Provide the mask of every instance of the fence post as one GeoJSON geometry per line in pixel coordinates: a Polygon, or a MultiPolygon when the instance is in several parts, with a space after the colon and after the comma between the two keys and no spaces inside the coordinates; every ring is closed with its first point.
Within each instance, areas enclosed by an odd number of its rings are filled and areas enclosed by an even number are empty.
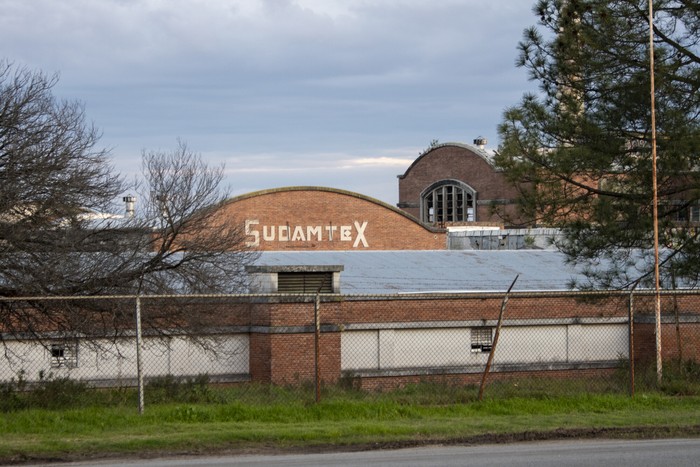
{"type": "Polygon", "coordinates": [[[480,402],[482,399],[485,384],[492,362],[496,350],[504,313],[506,305],[508,301],[509,295],[513,287],[519,276],[519,273],[515,278],[506,292],[503,299],[501,306],[496,330],[492,345],[491,351],[489,354],[486,366],[482,377],[478,397],[480,402]]]}
{"type": "Polygon", "coordinates": [[[321,398],[320,393],[320,369],[319,365],[320,353],[320,295],[318,292],[315,297],[314,308],[315,332],[315,397],[317,404],[321,398]]]}
{"type": "Polygon", "coordinates": [[[682,374],[683,370],[683,352],[681,336],[679,313],[678,301],[677,296],[677,289],[675,275],[673,269],[671,269],[671,275],[673,294],[673,308],[674,312],[675,324],[676,341],[678,352],[678,364],[679,374],[682,374]]]}
{"type": "Polygon", "coordinates": [[[634,398],[635,392],[635,362],[634,339],[634,299],[633,295],[635,289],[639,283],[639,281],[637,281],[630,290],[628,306],[628,335],[629,339],[628,343],[629,373],[629,386],[630,396],[634,398]]]}
{"type": "Polygon", "coordinates": [[[135,312],[136,324],[136,351],[137,369],[138,391],[138,412],[141,416],[144,412],[144,385],[142,365],[141,352],[142,342],[141,321],[140,296],[136,296],[136,308],[135,312]]]}

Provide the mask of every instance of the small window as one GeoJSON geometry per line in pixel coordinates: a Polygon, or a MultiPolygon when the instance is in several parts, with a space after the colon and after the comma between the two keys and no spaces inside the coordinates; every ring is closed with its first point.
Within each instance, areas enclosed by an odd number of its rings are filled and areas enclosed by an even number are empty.
{"type": "Polygon", "coordinates": [[[492,347],[492,328],[488,327],[481,328],[471,328],[471,351],[476,353],[477,352],[490,352],[492,347]]]}
{"type": "Polygon", "coordinates": [[[689,220],[692,222],[699,222],[700,220],[700,205],[695,204],[690,206],[689,211],[689,220]]]}
{"type": "Polygon", "coordinates": [[[51,368],[76,368],[78,365],[78,346],[77,342],[60,342],[50,344],[51,364],[51,368]]]}

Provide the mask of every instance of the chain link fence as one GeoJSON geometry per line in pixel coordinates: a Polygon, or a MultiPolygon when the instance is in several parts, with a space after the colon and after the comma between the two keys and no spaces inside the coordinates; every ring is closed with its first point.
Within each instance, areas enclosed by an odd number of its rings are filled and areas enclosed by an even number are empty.
{"type": "MultiPolygon", "coordinates": [[[[108,297],[3,299],[2,305],[9,324],[13,315],[35,325],[32,329],[5,329],[2,335],[3,356],[0,360],[0,387],[6,408],[31,406],[50,399],[52,405],[71,404],[71,394],[85,396],[81,388],[101,389],[100,394],[117,394],[143,409],[143,404],[173,397],[212,397],[212,388],[224,388],[236,397],[282,396],[291,393],[319,400],[337,391],[349,391],[361,397],[422,386],[459,389],[462,399],[519,395],[523,397],[586,392],[632,393],[656,387],[654,294],[647,291],[630,292],[511,293],[506,304],[505,294],[431,294],[364,296],[322,294],[318,296],[289,294],[167,297],[108,297]]],[[[681,375],[698,385],[700,350],[700,294],[692,290],[662,293],[661,348],[665,373],[669,378],[681,375]]]]}

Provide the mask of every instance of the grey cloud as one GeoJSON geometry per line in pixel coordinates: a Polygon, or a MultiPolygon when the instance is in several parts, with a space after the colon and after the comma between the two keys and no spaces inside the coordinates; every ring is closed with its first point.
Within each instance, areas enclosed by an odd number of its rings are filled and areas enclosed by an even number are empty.
{"type": "Polygon", "coordinates": [[[534,22],[528,0],[442,0],[434,3],[421,0],[166,0],[1,0],[0,39],[8,59],[50,72],[59,71],[62,79],[56,91],[62,96],[85,101],[88,115],[104,132],[103,143],[112,148],[118,165],[129,171],[142,148],[169,149],[178,136],[213,160],[225,160],[236,154],[259,155],[246,160],[251,167],[284,166],[291,157],[325,169],[305,174],[314,183],[304,183],[303,174],[263,175],[253,183],[244,177],[231,178],[236,185],[262,188],[284,184],[310,184],[362,188],[355,176],[376,187],[385,175],[385,196],[395,197],[395,168],[371,165],[338,170],[345,157],[382,157],[388,150],[407,151],[394,157],[411,158],[432,139],[466,141],[482,134],[496,145],[495,129],[503,108],[516,103],[528,86],[524,73],[513,66],[522,29],[534,22]],[[318,161],[334,161],[326,166],[318,161]]]}

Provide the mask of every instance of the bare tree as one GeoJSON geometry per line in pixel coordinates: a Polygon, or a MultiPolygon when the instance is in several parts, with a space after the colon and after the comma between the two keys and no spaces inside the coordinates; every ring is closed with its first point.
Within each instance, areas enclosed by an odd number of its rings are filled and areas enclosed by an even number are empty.
{"type": "MultiPolygon", "coordinates": [[[[223,293],[240,292],[245,289],[243,267],[256,257],[245,245],[245,236],[239,223],[217,215],[217,208],[228,196],[221,188],[224,167],[210,167],[181,141],[173,152],[143,152],[143,180],[129,188],[110,164],[108,151],[98,147],[100,133],[86,121],[81,103],[58,101],[51,92],[58,78],[0,61],[0,298],[0,335],[19,334],[41,337],[47,332],[88,337],[119,336],[133,327],[133,304],[126,306],[95,300],[68,301],[18,298],[142,294],[223,293]],[[103,215],[123,210],[120,198],[130,188],[136,196],[139,208],[134,216],[120,217],[103,215]]],[[[175,329],[195,333],[207,320],[181,306],[175,306],[145,322],[153,334],[175,329]]]]}
{"type": "Polygon", "coordinates": [[[155,235],[144,237],[148,243],[146,249],[153,252],[151,259],[145,266],[144,273],[139,275],[141,282],[139,286],[144,292],[161,293],[166,290],[189,293],[227,293],[240,292],[246,288],[245,275],[241,268],[255,259],[257,252],[245,246],[245,234],[240,220],[219,216],[218,209],[229,196],[220,189],[224,174],[224,166],[210,167],[182,141],[178,141],[176,149],[171,152],[144,152],[143,157],[144,184],[140,187],[140,197],[146,201],[142,211],[136,217],[136,225],[143,231],[149,229],[155,235]]]}

